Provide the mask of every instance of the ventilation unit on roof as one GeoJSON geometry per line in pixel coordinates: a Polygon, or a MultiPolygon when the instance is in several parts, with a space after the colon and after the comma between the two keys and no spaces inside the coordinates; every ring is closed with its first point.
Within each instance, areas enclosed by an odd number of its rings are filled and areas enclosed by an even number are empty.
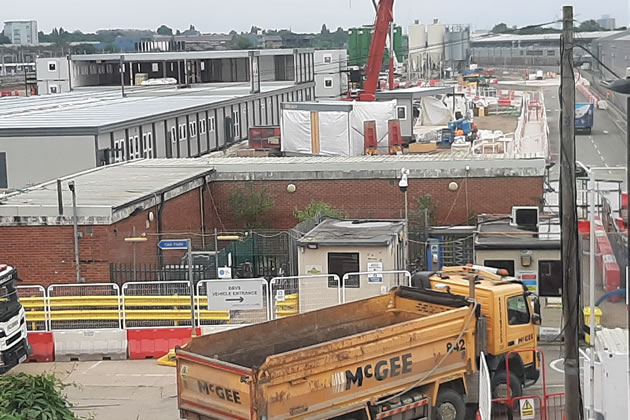
{"type": "Polygon", "coordinates": [[[516,226],[522,229],[534,231],[538,231],[539,219],[539,208],[534,206],[516,206],[512,208],[511,225],[516,226]]]}

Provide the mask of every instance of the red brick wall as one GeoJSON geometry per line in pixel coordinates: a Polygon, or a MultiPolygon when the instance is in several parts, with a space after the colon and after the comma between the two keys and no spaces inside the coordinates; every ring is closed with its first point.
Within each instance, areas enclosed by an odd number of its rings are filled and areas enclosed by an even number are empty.
{"type": "MultiPolygon", "coordinates": [[[[269,227],[280,229],[292,228],[297,222],[293,215],[295,207],[302,209],[312,200],[327,202],[332,206],[343,210],[347,216],[355,218],[404,218],[404,195],[400,191],[396,180],[312,180],[304,181],[213,182],[210,186],[221,219],[226,228],[240,228],[239,223],[231,217],[230,194],[237,188],[248,188],[250,184],[256,189],[265,188],[276,203],[268,216],[269,227]],[[291,182],[298,188],[294,193],[287,192],[287,186],[291,182]]],[[[472,178],[467,180],[459,179],[410,179],[408,188],[409,212],[417,210],[416,198],[429,193],[438,206],[437,215],[439,224],[448,225],[466,224],[468,213],[509,213],[514,205],[540,205],[538,199],[543,195],[543,182],[541,177],[534,178],[472,178]],[[454,192],[449,191],[448,186],[451,181],[457,182],[460,188],[454,192]]],[[[215,226],[218,221],[213,210],[208,213],[209,225],[215,226]]]]}
{"type": "MultiPolygon", "coordinates": [[[[287,181],[253,182],[254,188],[266,188],[276,204],[268,215],[269,228],[291,229],[297,222],[293,215],[294,208],[305,208],[311,200],[320,200],[344,211],[350,218],[404,218],[404,198],[395,180],[314,180],[293,182],[298,189],[293,193],[286,192],[287,181]]],[[[474,178],[467,181],[460,179],[411,179],[409,183],[409,211],[417,209],[415,199],[422,194],[431,194],[438,207],[438,220],[440,224],[449,225],[466,224],[468,213],[509,213],[513,205],[539,205],[537,198],[542,197],[543,185],[542,178],[474,178]],[[457,192],[448,191],[448,185],[453,180],[461,186],[457,192]]],[[[76,282],[72,226],[0,226],[0,262],[15,265],[25,283],[43,284],[76,282]]],[[[136,264],[156,264],[158,260],[158,208],[152,208],[110,226],[78,226],[83,235],[80,241],[81,273],[87,282],[110,282],[110,263],[131,264],[133,245],[123,239],[132,236],[134,226],[138,237],[145,232],[149,240],[136,244],[136,264]],[[154,221],[147,225],[149,211],[154,213],[154,221]]],[[[163,238],[192,238],[197,249],[201,246],[201,214],[199,188],[166,202],[161,217],[163,238]]],[[[217,209],[204,189],[204,214],[206,233],[212,233],[214,227],[239,230],[243,227],[231,216],[230,195],[236,189],[250,186],[249,182],[213,182],[209,187],[217,209]]],[[[178,263],[184,252],[170,251],[163,254],[165,263],[178,263]]],[[[213,238],[208,238],[210,249],[213,238]]]]}

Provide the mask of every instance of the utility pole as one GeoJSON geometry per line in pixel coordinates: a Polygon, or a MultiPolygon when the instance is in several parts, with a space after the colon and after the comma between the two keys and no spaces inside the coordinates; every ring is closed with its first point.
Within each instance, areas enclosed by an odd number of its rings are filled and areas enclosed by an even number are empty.
{"type": "Polygon", "coordinates": [[[563,267],[563,306],[564,334],[565,410],[566,420],[580,420],[581,407],[580,394],[578,331],[578,316],[580,316],[578,289],[578,282],[580,278],[578,271],[578,263],[575,164],[575,135],[574,130],[575,108],[575,83],[573,69],[573,6],[563,6],[563,23],[561,69],[561,174],[560,178],[561,188],[562,257],[563,267]]]}
{"type": "Polygon", "coordinates": [[[120,74],[121,92],[123,99],[126,95],[125,94],[124,73],[125,73],[124,55],[120,56],[119,68],[120,74]]]}

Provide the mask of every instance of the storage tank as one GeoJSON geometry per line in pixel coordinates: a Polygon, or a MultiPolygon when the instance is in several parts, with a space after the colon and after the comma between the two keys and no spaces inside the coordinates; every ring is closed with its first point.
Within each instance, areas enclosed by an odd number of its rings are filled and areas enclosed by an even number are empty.
{"type": "Polygon", "coordinates": [[[409,49],[409,60],[413,72],[420,71],[424,62],[424,56],[426,52],[427,38],[426,25],[422,24],[417,20],[412,24],[410,24],[408,29],[409,49]]]}
{"type": "Polygon", "coordinates": [[[445,25],[439,23],[438,19],[434,19],[433,24],[428,25],[427,32],[427,38],[428,52],[430,60],[435,66],[443,60],[444,43],[445,35],[445,25]]]}

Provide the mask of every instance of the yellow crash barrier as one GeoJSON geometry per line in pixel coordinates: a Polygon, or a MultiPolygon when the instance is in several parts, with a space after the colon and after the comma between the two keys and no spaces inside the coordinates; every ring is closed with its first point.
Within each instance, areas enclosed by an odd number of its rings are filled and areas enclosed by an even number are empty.
{"type": "Polygon", "coordinates": [[[298,314],[299,312],[299,294],[295,293],[295,294],[286,295],[285,300],[280,302],[276,302],[276,308],[275,312],[277,318],[281,318],[298,314]]]}

